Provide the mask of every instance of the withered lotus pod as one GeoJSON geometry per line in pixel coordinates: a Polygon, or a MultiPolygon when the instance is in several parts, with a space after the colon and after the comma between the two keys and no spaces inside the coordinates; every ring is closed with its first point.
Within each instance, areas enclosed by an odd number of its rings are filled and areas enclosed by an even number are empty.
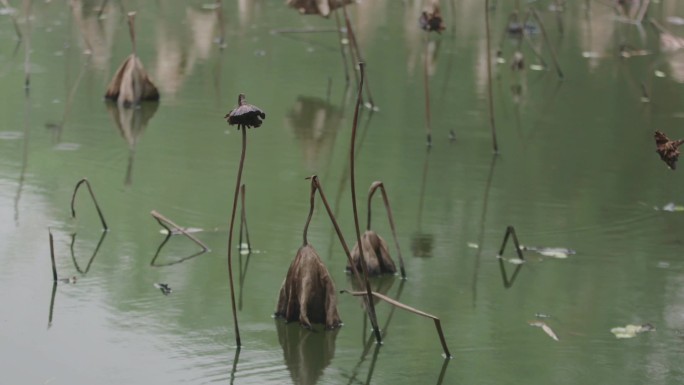
{"type": "MultiPolygon", "coordinates": [[[[361,245],[363,252],[363,256],[366,262],[368,276],[376,276],[384,274],[395,274],[397,270],[395,265],[390,255],[386,241],[375,232],[376,231],[368,230],[361,235],[361,245]]],[[[358,242],[352,250],[351,254],[353,262],[360,271],[361,267],[361,255],[358,242]]],[[[347,271],[351,271],[351,266],[347,266],[347,271]]]]}
{"type": "Polygon", "coordinates": [[[275,316],[283,318],[288,322],[297,321],[305,328],[311,328],[312,323],[324,324],[326,329],[334,329],[340,327],[342,323],[337,310],[337,302],[335,286],[326,267],[315,249],[310,244],[305,244],[298,251],[288,270],[286,277],[281,287],[275,316]]]}
{"type": "Polygon", "coordinates": [[[678,149],[681,144],[684,143],[684,139],[676,140],[671,140],[663,133],[659,131],[655,131],[654,137],[656,142],[657,149],[656,150],[662,159],[668,166],[672,170],[676,170],[676,163],[680,154],[678,149]]]}
{"type": "Polygon", "coordinates": [[[229,112],[225,117],[229,125],[238,125],[239,130],[241,126],[249,128],[261,126],[263,120],[266,116],[265,112],[253,105],[245,103],[245,94],[239,94],[238,101],[238,106],[229,112]]]}
{"type": "Polygon", "coordinates": [[[446,28],[443,23],[443,19],[442,19],[439,5],[436,3],[432,3],[428,8],[422,12],[419,18],[419,25],[424,31],[441,33],[446,28]]]}

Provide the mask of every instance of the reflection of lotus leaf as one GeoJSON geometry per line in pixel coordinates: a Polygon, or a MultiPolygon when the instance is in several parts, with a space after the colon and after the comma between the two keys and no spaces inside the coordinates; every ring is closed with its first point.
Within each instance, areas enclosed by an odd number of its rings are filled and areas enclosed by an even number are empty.
{"type": "Polygon", "coordinates": [[[411,243],[411,248],[414,256],[419,257],[430,257],[434,239],[431,234],[418,233],[413,236],[411,243]]]}
{"type": "Polygon", "coordinates": [[[286,324],[276,321],[276,326],[278,335],[278,339],[283,350],[284,360],[294,383],[303,385],[316,384],[326,368],[330,363],[335,354],[335,342],[338,331],[312,332],[302,328],[296,324],[286,324]]]}
{"type": "Polygon", "coordinates": [[[352,3],[352,0],[287,0],[287,5],[298,10],[302,14],[308,14],[319,15],[324,17],[328,17],[332,11],[352,3]]]}
{"type": "Polygon", "coordinates": [[[286,121],[289,126],[291,126],[297,139],[300,143],[304,152],[305,162],[310,170],[314,170],[319,162],[320,155],[323,153],[330,154],[335,135],[340,126],[342,115],[339,109],[319,98],[307,97],[299,96],[293,108],[287,116],[286,121]]]}

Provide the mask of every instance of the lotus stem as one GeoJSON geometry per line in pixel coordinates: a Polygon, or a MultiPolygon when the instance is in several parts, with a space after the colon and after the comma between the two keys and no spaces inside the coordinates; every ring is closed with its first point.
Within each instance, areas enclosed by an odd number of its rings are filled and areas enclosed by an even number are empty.
{"type": "Polygon", "coordinates": [[[485,15],[486,37],[486,44],[487,76],[488,96],[489,116],[493,149],[494,153],[498,153],[498,148],[495,122],[493,98],[492,72],[491,53],[491,39],[489,13],[489,0],[485,0],[485,15]]]}
{"type": "Polygon", "coordinates": [[[75,207],[75,200],[77,192],[81,185],[85,184],[87,187],[96,209],[102,225],[104,231],[108,231],[109,229],[103,215],[94,193],[92,189],[91,185],[87,178],[84,178],[77,182],[72,195],[71,204],[72,219],[76,217],[75,207]]]}
{"type": "Polygon", "coordinates": [[[537,10],[531,7],[531,11],[533,16],[539,24],[540,30],[545,41],[549,48],[550,53],[559,79],[564,79],[564,75],[561,69],[556,56],[555,50],[549,39],[544,26],[543,22],[539,16],[537,10]]]}
{"type": "Polygon", "coordinates": [[[222,0],[216,0],[216,7],[217,17],[219,25],[219,46],[222,51],[225,43],[225,25],[224,12],[223,7],[222,0]]]}
{"type": "Polygon", "coordinates": [[[50,229],[48,227],[49,235],[49,240],[50,252],[51,262],[53,277],[53,281],[57,283],[58,277],[56,267],[55,258],[54,247],[53,236],[50,229]]]}
{"type": "MultiPolygon", "coordinates": [[[[356,58],[359,64],[359,70],[362,72],[361,77],[364,78],[363,71],[362,64],[365,65],[365,61],[363,58],[356,39],[348,14],[346,10],[346,7],[342,7],[350,43],[354,49],[356,53],[356,58]]],[[[368,98],[368,102],[372,109],[375,105],[370,89],[370,85],[368,79],[366,79],[366,94],[368,98]]]]}
{"type": "MultiPolygon", "coordinates": [[[[433,320],[444,352],[447,358],[451,358],[453,357],[448,349],[441,325],[441,322],[439,318],[435,316],[404,304],[397,301],[380,293],[372,291],[372,295],[394,306],[423,317],[429,318],[433,320]]],[[[342,292],[350,294],[354,296],[366,296],[365,292],[342,290],[342,292]]]]}
{"type": "Polygon", "coordinates": [[[134,25],[136,12],[129,12],[127,22],[128,20],[129,31],[132,44],[132,49],[133,53],[137,58],[136,38],[134,25]]]}
{"type": "Polygon", "coordinates": [[[205,244],[181,227],[155,210],[152,210],[150,214],[156,219],[158,223],[168,231],[168,234],[172,234],[172,230],[165,224],[168,224],[176,230],[184,235],[195,243],[202,248],[205,252],[210,250],[205,244]]]}
{"type": "Polygon", "coordinates": [[[510,279],[508,279],[506,273],[502,256],[509,237],[512,236],[515,248],[516,253],[519,259],[524,260],[524,256],[521,249],[514,227],[509,225],[506,230],[504,238],[497,257],[499,259],[499,263],[502,276],[503,283],[505,288],[511,288],[519,272],[522,267],[522,264],[517,265],[515,270],[510,279]]]}
{"type": "MultiPolygon", "coordinates": [[[[364,78],[364,73],[365,63],[359,61],[360,75],[360,81],[354,114],[351,138],[350,155],[350,174],[351,194],[356,236],[358,245],[362,245],[361,240],[357,205],[356,200],[355,177],[355,141],[358,122],[359,109],[361,102],[361,95],[363,90],[364,78]]],[[[374,304],[372,300],[370,284],[369,283],[366,262],[363,253],[363,248],[359,246],[361,264],[364,280],[371,323],[378,344],[382,344],[382,338],[378,327],[374,304]]]]}
{"type": "Polygon", "coordinates": [[[75,256],[74,245],[75,245],[76,233],[72,233],[72,238],[70,248],[72,260],[78,272],[84,275],[88,273],[93,262],[108,232],[102,232],[101,236],[86,266],[85,270],[82,270],[78,264],[75,256]]]}
{"type": "Polygon", "coordinates": [[[429,45],[429,41],[426,37],[425,42],[424,65],[424,85],[425,107],[426,128],[427,140],[427,146],[430,147],[432,146],[432,139],[431,118],[430,105],[429,82],[428,63],[429,45]]]}
{"type": "Polygon", "coordinates": [[[337,28],[339,45],[345,73],[345,84],[349,85],[350,79],[349,72],[349,68],[345,51],[342,41],[344,35],[342,31],[341,24],[337,9],[332,12],[335,14],[335,19],[337,28]]]}
{"type": "Polygon", "coordinates": [[[49,308],[48,323],[48,329],[50,328],[52,323],[53,317],[53,312],[56,293],[57,283],[58,282],[54,281],[52,287],[50,304],[49,308]]]}
{"type": "Polygon", "coordinates": [[[245,202],[246,190],[246,185],[242,184],[240,189],[241,197],[241,223],[239,235],[239,244],[238,248],[242,251],[243,239],[243,228],[244,230],[247,246],[247,250],[251,253],[251,245],[247,223],[246,210],[245,202]]]}
{"type": "Polygon", "coordinates": [[[375,192],[378,188],[380,189],[387,214],[396,249],[397,249],[397,255],[399,260],[402,279],[406,279],[406,274],[403,259],[402,257],[394,223],[393,216],[391,208],[384,185],[381,181],[375,181],[370,187],[368,195],[368,211],[367,230],[371,230],[371,200],[375,192]]]}
{"type": "MultiPolygon", "coordinates": [[[[22,41],[22,34],[15,16],[14,13],[10,13],[10,16],[12,20],[14,29],[17,36],[18,41],[22,41]]],[[[8,11],[12,8],[11,7],[9,3],[8,0],[0,0],[0,4],[2,4],[8,11]]]]}
{"type": "Polygon", "coordinates": [[[242,174],[246,152],[247,140],[246,142],[247,128],[243,125],[238,125],[238,130],[242,132],[242,148],[236,183],[233,203],[232,207],[230,224],[229,228],[228,249],[227,253],[231,299],[231,303],[237,346],[240,347],[241,343],[236,307],[232,267],[232,245],[234,224],[237,207],[238,198],[240,190],[242,174]]]}

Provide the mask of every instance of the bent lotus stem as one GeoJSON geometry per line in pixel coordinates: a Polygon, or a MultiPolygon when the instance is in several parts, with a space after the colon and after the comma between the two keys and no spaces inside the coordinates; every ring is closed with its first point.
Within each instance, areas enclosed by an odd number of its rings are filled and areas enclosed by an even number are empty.
{"type": "MultiPolygon", "coordinates": [[[[435,316],[404,304],[397,301],[380,293],[372,291],[372,295],[394,306],[423,317],[429,318],[433,320],[446,358],[451,358],[453,357],[448,349],[441,325],[441,322],[439,318],[435,316]]],[[[350,291],[346,290],[341,290],[341,292],[350,294],[354,296],[365,296],[366,292],[350,291]]]]}
{"type": "Polygon", "coordinates": [[[191,240],[199,246],[206,252],[210,250],[205,244],[181,227],[155,210],[150,213],[157,221],[160,225],[166,229],[169,235],[173,234],[171,229],[167,226],[167,224],[174,228],[177,231],[181,233],[191,240]]]}
{"type": "MultiPolygon", "coordinates": [[[[363,90],[364,78],[364,73],[365,63],[359,62],[360,74],[360,80],[354,114],[351,138],[350,155],[350,179],[352,204],[355,228],[356,236],[358,245],[362,245],[361,240],[357,205],[356,201],[355,178],[355,141],[358,122],[359,109],[361,102],[361,95],[363,90]]],[[[382,343],[382,337],[378,325],[368,277],[368,271],[363,253],[363,248],[359,246],[361,264],[367,297],[367,301],[371,323],[378,344],[382,343]]]]}
{"type": "MultiPolygon", "coordinates": [[[[370,288],[367,276],[367,271],[363,270],[363,276],[360,274],[352,260],[351,254],[334,214],[323,191],[319,178],[316,175],[306,178],[311,180],[311,206],[309,216],[305,225],[304,234],[304,244],[307,244],[306,236],[311,217],[313,212],[315,191],[318,191],[320,197],[324,205],[344,250],[353,273],[358,282],[364,282],[366,288],[370,288]]],[[[376,341],[380,344],[382,342],[379,330],[377,326],[377,318],[375,312],[374,304],[371,297],[367,295],[364,299],[366,305],[366,309],[375,333],[376,341]]],[[[365,262],[360,265],[365,269],[365,262]]]]}
{"type": "Polygon", "coordinates": [[[559,79],[564,79],[564,75],[561,69],[556,55],[555,50],[549,39],[545,28],[543,23],[536,10],[536,9],[532,8],[531,11],[532,15],[538,23],[539,27],[545,42],[548,46],[551,57],[559,79]]]}
{"type": "Polygon", "coordinates": [[[75,207],[75,200],[77,192],[81,185],[84,184],[87,186],[89,192],[97,211],[99,217],[101,221],[102,225],[104,231],[108,231],[108,227],[105,220],[90,183],[86,178],[84,178],[77,182],[72,195],[71,204],[72,219],[76,217],[75,207]]]}
{"type": "MultiPolygon", "coordinates": [[[[348,14],[346,10],[346,7],[342,7],[350,43],[356,53],[356,58],[359,63],[359,69],[362,73],[361,76],[363,79],[363,70],[362,65],[365,65],[365,62],[361,54],[348,14]]],[[[368,84],[365,89],[368,99],[368,103],[370,103],[371,107],[375,107],[369,84],[368,84]]],[[[369,83],[367,79],[366,78],[366,82],[369,83]]]]}
{"type": "Polygon", "coordinates": [[[247,144],[246,140],[247,130],[244,125],[238,125],[238,130],[242,132],[242,148],[236,183],[230,221],[229,232],[227,257],[228,261],[229,278],[231,299],[231,305],[234,323],[236,342],[237,346],[240,347],[241,343],[236,307],[235,294],[233,279],[232,264],[232,250],[233,232],[238,199],[240,191],[242,172],[243,170],[247,144]]]}
{"type": "Polygon", "coordinates": [[[368,207],[367,230],[371,230],[371,201],[374,194],[377,189],[380,189],[387,214],[395,245],[397,251],[397,255],[399,260],[402,279],[406,278],[404,263],[402,258],[399,244],[394,223],[392,211],[383,182],[379,181],[374,181],[370,188],[368,195],[368,207]]]}

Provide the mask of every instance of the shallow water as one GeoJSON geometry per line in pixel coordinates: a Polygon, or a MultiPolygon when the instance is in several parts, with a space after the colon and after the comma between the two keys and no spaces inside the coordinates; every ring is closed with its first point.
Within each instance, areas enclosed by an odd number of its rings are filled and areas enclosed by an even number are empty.
{"type": "MultiPolygon", "coordinates": [[[[672,138],[682,137],[682,81],[678,54],[659,53],[657,36],[646,22],[642,29],[616,20],[611,10],[595,1],[588,16],[583,2],[567,3],[560,35],[555,13],[546,11],[546,3],[536,1],[566,77],[560,82],[553,69],[512,74],[506,64],[497,66],[494,86],[500,155],[492,155],[486,100],[485,44],[481,1],[458,1],[455,10],[443,3],[447,31],[431,38],[440,45],[430,76],[433,148],[426,152],[423,83],[423,33],[416,28],[420,3],[374,0],[351,7],[378,112],[360,116],[356,175],[361,221],[365,224],[365,188],[377,179],[386,183],[409,280],[387,277],[378,282],[390,297],[440,317],[453,358],[445,362],[432,322],[381,303],[377,307],[385,343],[377,350],[358,300],[342,293],[337,299],[344,326],[336,332],[309,332],[271,318],[280,284],[300,244],[309,203],[307,175],[318,174],[349,242],[354,235],[348,175],[348,154],[354,102],[353,90],[347,90],[335,33],[277,34],[274,29],[334,28],[334,20],[301,16],[278,1],[241,1],[225,5],[226,48],[219,50],[217,15],[200,3],[126,2],[126,10],[137,10],[138,53],[163,97],[146,125],[119,128],[101,97],[114,71],[131,49],[125,19],[117,1],[106,9],[106,18],[98,24],[92,8],[100,2],[74,2],[75,10],[60,2],[35,2],[29,24],[22,9],[15,15],[31,48],[16,43],[11,16],[0,15],[0,214],[0,292],[0,370],[2,383],[37,384],[272,383],[476,384],[681,383],[684,323],[683,216],[658,209],[669,203],[683,204],[681,170],[669,171],[654,151],[653,130],[662,130],[672,138]],[[255,253],[233,258],[243,348],[236,354],[226,263],[228,225],[240,148],[240,133],[222,120],[241,92],[268,114],[262,127],[249,130],[246,169],[248,228],[255,253]],[[566,247],[578,252],[562,260],[529,252],[510,289],[504,287],[497,255],[507,225],[514,225],[521,244],[538,247],[566,247]],[[156,210],[182,226],[204,229],[194,234],[212,250],[182,263],[172,263],[200,251],[191,241],[175,235],[161,250],[154,266],[149,266],[164,237],[151,212],[156,210]],[[68,208],[75,183],[85,176],[90,180],[110,229],[101,242],[100,222],[85,190],[78,192],[75,221],[68,208]],[[657,331],[617,340],[610,328],[649,322],[657,331]],[[59,282],[53,291],[48,229],[52,230],[59,277],[77,277],[75,284],[59,282]],[[615,57],[621,41],[656,53],[628,59],[615,57]],[[538,312],[559,337],[558,343],[530,324],[538,312]],[[30,92],[23,92],[25,57],[31,64],[30,92]],[[647,84],[652,103],[641,103],[640,82],[647,84]],[[173,289],[167,297],[153,285],[161,281],[173,289]],[[520,99],[510,95],[513,84],[524,85],[520,99]]],[[[322,208],[317,209],[308,237],[327,265],[338,288],[350,288],[344,253],[322,208]]],[[[650,17],[684,16],[684,6],[674,2],[653,4],[650,17]]],[[[374,229],[391,241],[381,202],[374,202],[374,229]]],[[[511,6],[502,3],[493,15],[495,47],[511,6]]],[[[513,41],[504,39],[504,58],[511,57],[513,41]]],[[[684,27],[664,24],[681,37],[684,27]]],[[[527,64],[535,64],[531,50],[525,49],[527,64]]],[[[503,257],[515,257],[510,242],[503,257]]],[[[505,263],[509,277],[518,266],[505,263]]]]}

